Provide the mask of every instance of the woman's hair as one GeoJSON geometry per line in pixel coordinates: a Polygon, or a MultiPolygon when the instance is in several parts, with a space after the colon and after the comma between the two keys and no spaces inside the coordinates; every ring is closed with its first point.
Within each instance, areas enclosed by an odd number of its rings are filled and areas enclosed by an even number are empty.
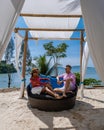
{"type": "Polygon", "coordinates": [[[33,73],[37,73],[38,68],[37,70],[37,68],[33,68],[31,72],[31,77],[33,77],[33,73]]]}

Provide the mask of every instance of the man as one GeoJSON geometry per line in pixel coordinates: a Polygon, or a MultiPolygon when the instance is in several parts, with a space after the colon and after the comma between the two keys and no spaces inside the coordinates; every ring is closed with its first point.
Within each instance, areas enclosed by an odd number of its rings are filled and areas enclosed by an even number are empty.
{"type": "Polygon", "coordinates": [[[59,92],[63,93],[63,96],[66,97],[66,93],[70,91],[71,93],[73,89],[74,91],[76,84],[76,79],[75,75],[71,72],[71,68],[72,68],[70,65],[66,65],[65,71],[67,72],[61,75],[57,76],[57,83],[59,84],[63,83],[64,84],[63,87],[59,88],[55,88],[54,90],[55,92],[59,92]],[[64,79],[61,81],[60,78],[64,79]]]}

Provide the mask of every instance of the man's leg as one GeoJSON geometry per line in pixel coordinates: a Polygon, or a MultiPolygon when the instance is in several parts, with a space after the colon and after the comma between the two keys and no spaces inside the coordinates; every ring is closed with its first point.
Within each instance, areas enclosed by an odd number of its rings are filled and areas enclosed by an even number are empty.
{"type": "Polygon", "coordinates": [[[56,88],[55,87],[54,92],[63,93],[64,91],[65,90],[60,88],[56,88]]]}
{"type": "Polygon", "coordinates": [[[66,93],[69,89],[70,91],[70,79],[67,79],[66,81],[65,88],[63,92],[63,96],[66,97],[66,93]]]}

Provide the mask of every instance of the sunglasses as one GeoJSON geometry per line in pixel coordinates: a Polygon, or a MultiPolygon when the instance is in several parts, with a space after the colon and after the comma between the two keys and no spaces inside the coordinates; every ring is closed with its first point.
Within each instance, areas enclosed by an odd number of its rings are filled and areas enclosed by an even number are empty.
{"type": "Polygon", "coordinates": [[[35,70],[33,73],[37,73],[35,70]]]}

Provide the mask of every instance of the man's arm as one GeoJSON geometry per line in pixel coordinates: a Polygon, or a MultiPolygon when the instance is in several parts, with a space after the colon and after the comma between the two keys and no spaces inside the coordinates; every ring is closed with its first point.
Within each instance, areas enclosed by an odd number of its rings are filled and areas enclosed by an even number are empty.
{"type": "Polygon", "coordinates": [[[57,83],[60,85],[63,81],[64,80],[60,81],[60,76],[57,76],[56,79],[57,79],[57,83]]]}

